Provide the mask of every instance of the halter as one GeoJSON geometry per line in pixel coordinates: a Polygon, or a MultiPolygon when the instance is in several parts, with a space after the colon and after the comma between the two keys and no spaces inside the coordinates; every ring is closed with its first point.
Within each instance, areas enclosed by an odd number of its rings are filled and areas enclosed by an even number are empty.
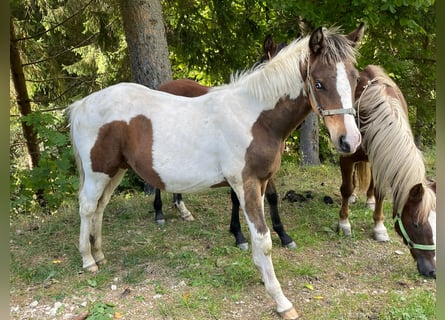
{"type": "Polygon", "coordinates": [[[380,79],[376,77],[371,80],[368,80],[367,84],[364,87],[363,85],[363,90],[359,98],[357,104],[356,102],[357,108],[357,126],[360,132],[360,108],[361,100],[367,90],[373,83],[378,81],[380,79]]]}
{"type": "Polygon", "coordinates": [[[322,118],[326,116],[330,116],[342,114],[350,114],[354,116],[356,115],[356,112],[354,108],[346,108],[328,110],[324,110],[319,104],[315,97],[312,87],[311,83],[310,70],[310,65],[308,61],[307,68],[307,75],[308,87],[309,93],[314,103],[319,114],[322,118]]]}
{"type": "Polygon", "coordinates": [[[427,245],[419,244],[412,242],[410,238],[403,225],[401,217],[401,213],[397,213],[395,217],[394,216],[394,221],[398,224],[402,234],[402,237],[406,240],[408,248],[410,248],[429,251],[436,250],[436,246],[434,244],[432,245],[427,245]]]}

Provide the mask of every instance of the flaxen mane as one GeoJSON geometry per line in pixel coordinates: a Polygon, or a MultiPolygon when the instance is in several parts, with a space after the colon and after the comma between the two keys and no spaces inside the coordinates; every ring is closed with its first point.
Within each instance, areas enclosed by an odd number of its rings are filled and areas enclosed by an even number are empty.
{"type": "Polygon", "coordinates": [[[360,98],[359,113],[361,126],[360,130],[362,134],[362,146],[368,155],[377,192],[383,195],[391,188],[393,199],[394,211],[401,212],[407,200],[411,188],[421,182],[425,188],[425,194],[419,208],[419,222],[427,219],[430,211],[435,209],[436,204],[434,192],[427,186],[423,156],[420,150],[415,145],[409,121],[399,99],[393,98],[386,93],[386,87],[390,82],[385,78],[385,84],[378,83],[369,85],[360,98]]]}

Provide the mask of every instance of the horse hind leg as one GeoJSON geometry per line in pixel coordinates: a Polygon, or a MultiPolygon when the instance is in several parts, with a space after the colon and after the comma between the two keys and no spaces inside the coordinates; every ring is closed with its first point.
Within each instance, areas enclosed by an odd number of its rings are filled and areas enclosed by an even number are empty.
{"type": "Polygon", "coordinates": [[[153,205],[155,213],[155,222],[159,225],[164,225],[165,223],[165,218],[162,209],[162,202],[161,193],[160,189],[155,189],[155,195],[153,205]]]}
{"type": "Polygon", "coordinates": [[[96,264],[105,264],[107,261],[104,256],[102,249],[102,229],[103,213],[106,207],[109,202],[114,191],[121,181],[127,170],[121,168],[111,179],[106,186],[101,197],[98,202],[96,213],[96,217],[93,221],[93,229],[94,239],[90,238],[92,255],[96,262],[96,264]]]}
{"type": "Polygon", "coordinates": [[[365,204],[366,208],[370,209],[371,210],[375,210],[376,206],[376,200],[375,195],[373,178],[371,177],[368,189],[366,195],[367,193],[367,199],[365,204]]]}
{"type": "Polygon", "coordinates": [[[173,196],[174,204],[176,208],[177,208],[181,215],[181,218],[186,221],[193,221],[195,220],[193,216],[189,210],[186,207],[182,199],[182,194],[178,193],[174,193],[173,196]]]}
{"type": "Polygon", "coordinates": [[[103,260],[101,256],[101,237],[97,234],[97,230],[100,230],[101,219],[102,217],[98,212],[99,199],[103,196],[106,187],[110,180],[109,175],[98,173],[86,173],[79,195],[79,210],[80,220],[79,251],[82,257],[82,264],[83,268],[89,271],[94,272],[98,270],[96,259],[103,260]],[[92,253],[94,250],[95,258],[92,253]]]}

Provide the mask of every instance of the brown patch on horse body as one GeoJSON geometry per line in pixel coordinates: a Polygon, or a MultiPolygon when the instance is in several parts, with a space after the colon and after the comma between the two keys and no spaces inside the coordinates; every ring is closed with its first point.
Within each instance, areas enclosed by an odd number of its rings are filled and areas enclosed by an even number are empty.
{"type": "Polygon", "coordinates": [[[290,133],[298,126],[311,111],[311,107],[304,96],[301,95],[295,99],[285,98],[280,99],[273,110],[263,111],[258,118],[251,129],[253,138],[246,152],[245,159],[245,166],[242,172],[242,176],[244,183],[244,190],[246,201],[246,209],[252,222],[257,228],[258,232],[265,233],[267,228],[263,217],[256,214],[262,211],[258,208],[262,204],[248,204],[249,194],[259,192],[263,195],[267,184],[268,180],[272,178],[279,168],[281,163],[281,156],[284,150],[285,140],[290,133]],[[288,121],[291,117],[294,121],[288,121]]]}
{"type": "Polygon", "coordinates": [[[230,186],[228,182],[226,181],[222,181],[222,182],[215,184],[209,187],[212,188],[226,187],[230,186]]]}
{"type": "Polygon", "coordinates": [[[99,131],[96,141],[90,153],[93,171],[98,172],[102,172],[112,177],[116,174],[119,169],[131,167],[138,175],[153,186],[159,189],[164,189],[165,186],[159,175],[153,168],[152,148],[153,142],[153,133],[151,120],[142,115],[138,115],[130,120],[128,124],[124,121],[113,121],[102,126],[99,131]]]}
{"type": "Polygon", "coordinates": [[[192,80],[188,79],[181,79],[169,81],[161,85],[157,90],[165,92],[172,94],[180,96],[189,97],[195,97],[203,95],[207,93],[210,89],[210,87],[203,86],[192,80]]]}

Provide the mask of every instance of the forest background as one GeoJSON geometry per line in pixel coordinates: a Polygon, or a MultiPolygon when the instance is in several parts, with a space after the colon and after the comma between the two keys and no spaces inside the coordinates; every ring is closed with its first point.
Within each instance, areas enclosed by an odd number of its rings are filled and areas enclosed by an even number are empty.
{"type": "MultiPolygon", "coordinates": [[[[288,42],[319,26],[339,25],[347,32],[356,28],[360,21],[366,22],[365,37],[360,47],[358,68],[362,69],[369,64],[382,65],[401,88],[408,102],[410,119],[417,145],[423,150],[435,148],[436,126],[436,71],[436,26],[435,1],[422,0],[284,1],[256,1],[251,0],[219,1],[165,0],[161,1],[173,78],[192,78],[205,85],[216,85],[228,82],[232,72],[249,68],[260,57],[265,36],[271,34],[277,42],[288,42]]],[[[64,111],[69,104],[95,91],[115,83],[132,79],[129,54],[120,7],[122,1],[73,0],[34,0],[24,1],[12,0],[10,4],[10,46],[11,74],[22,72],[25,95],[12,83],[10,89],[10,215],[32,215],[36,206],[45,206],[48,213],[55,214],[62,203],[74,198],[79,184],[69,139],[69,131],[64,111]],[[30,107],[23,110],[23,101],[30,107]]],[[[320,127],[320,161],[338,162],[338,158],[331,148],[326,133],[320,127]]],[[[289,151],[298,161],[299,132],[295,132],[288,140],[289,151]]]]}

